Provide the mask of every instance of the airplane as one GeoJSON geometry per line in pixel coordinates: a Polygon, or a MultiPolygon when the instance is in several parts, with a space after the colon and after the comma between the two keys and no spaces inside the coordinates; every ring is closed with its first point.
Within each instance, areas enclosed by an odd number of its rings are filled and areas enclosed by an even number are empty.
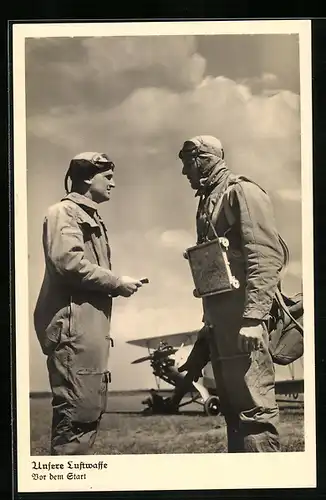
{"type": "MultiPolygon", "coordinates": [[[[196,376],[190,373],[187,380],[187,372],[179,372],[178,370],[187,360],[195,344],[199,330],[181,332],[158,336],[128,340],[127,344],[148,348],[148,355],[134,360],[131,364],[136,364],[149,361],[156,381],[157,390],[151,389],[149,398],[142,402],[148,406],[144,409],[144,413],[166,413],[170,409],[164,405],[164,400],[159,394],[161,380],[174,387],[171,398],[167,398],[166,402],[173,400],[175,404],[175,411],[184,406],[194,403],[201,405],[205,415],[218,415],[220,411],[220,404],[216,389],[212,366],[209,360],[196,376]]],[[[275,381],[276,396],[283,396],[292,397],[294,401],[298,400],[299,395],[304,393],[304,378],[294,378],[294,364],[288,365],[291,378],[275,381]]],[[[302,361],[301,357],[298,361],[302,361]]]]}

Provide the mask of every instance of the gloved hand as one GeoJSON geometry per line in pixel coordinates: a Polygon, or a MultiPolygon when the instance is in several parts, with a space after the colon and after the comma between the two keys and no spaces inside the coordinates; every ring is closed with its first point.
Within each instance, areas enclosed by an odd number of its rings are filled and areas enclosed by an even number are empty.
{"type": "Polygon", "coordinates": [[[264,343],[263,335],[264,331],[263,323],[259,320],[253,319],[246,319],[242,327],[239,332],[238,343],[238,347],[240,351],[247,353],[257,350],[259,350],[263,347],[264,343]]]}

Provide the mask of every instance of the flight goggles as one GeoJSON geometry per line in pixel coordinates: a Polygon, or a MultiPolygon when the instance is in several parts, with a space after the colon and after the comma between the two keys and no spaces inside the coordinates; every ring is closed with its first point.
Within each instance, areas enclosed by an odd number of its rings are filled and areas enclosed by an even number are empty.
{"type": "MultiPolygon", "coordinates": [[[[78,158],[81,160],[85,160],[92,164],[93,165],[98,167],[102,170],[104,168],[113,170],[115,166],[113,162],[108,156],[107,154],[103,153],[104,154],[96,153],[90,157],[78,158]]],[[[74,160],[79,160],[75,156],[74,160]]]]}
{"type": "Polygon", "coordinates": [[[72,159],[69,167],[65,177],[64,183],[66,191],[68,192],[68,178],[72,179],[75,178],[86,179],[94,175],[98,172],[103,172],[109,170],[114,170],[115,165],[108,155],[104,153],[81,153],[76,156],[72,159]]]}
{"type": "Polygon", "coordinates": [[[195,145],[191,145],[193,146],[184,147],[180,150],[178,155],[181,160],[184,161],[190,161],[197,158],[200,154],[201,152],[199,148],[195,145]]]}

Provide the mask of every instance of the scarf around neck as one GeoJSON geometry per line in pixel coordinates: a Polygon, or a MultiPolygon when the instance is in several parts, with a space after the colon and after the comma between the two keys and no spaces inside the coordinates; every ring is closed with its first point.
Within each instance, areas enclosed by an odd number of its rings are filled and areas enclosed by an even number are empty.
{"type": "Polygon", "coordinates": [[[195,196],[200,196],[200,198],[206,198],[212,191],[215,187],[220,186],[221,191],[224,191],[224,188],[226,188],[230,181],[235,177],[228,168],[224,160],[218,159],[216,163],[213,167],[209,174],[206,178],[202,179],[202,184],[200,188],[196,192],[195,196]]]}

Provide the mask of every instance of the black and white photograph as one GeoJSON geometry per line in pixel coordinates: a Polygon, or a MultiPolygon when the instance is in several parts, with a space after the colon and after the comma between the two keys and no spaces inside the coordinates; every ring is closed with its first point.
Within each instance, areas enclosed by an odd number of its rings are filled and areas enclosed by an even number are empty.
{"type": "Polygon", "coordinates": [[[66,491],[315,487],[315,447],[312,168],[311,56],[310,21],[275,21],[19,24],[13,27],[13,72],[17,418],[18,484],[21,491],[66,491]],[[127,479],[118,473],[125,468],[131,471],[127,479]],[[257,475],[248,475],[254,464],[257,475]]]}

